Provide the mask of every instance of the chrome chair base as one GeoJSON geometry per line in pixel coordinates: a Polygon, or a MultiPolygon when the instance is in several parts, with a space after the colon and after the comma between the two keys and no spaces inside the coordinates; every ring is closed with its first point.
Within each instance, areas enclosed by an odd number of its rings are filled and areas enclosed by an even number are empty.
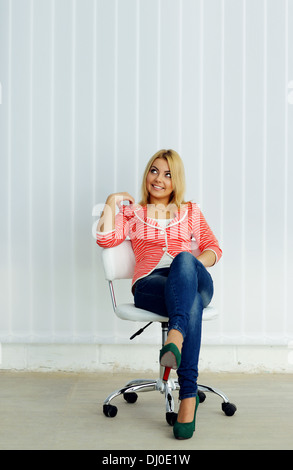
{"type": "MultiPolygon", "coordinates": [[[[135,403],[138,397],[137,393],[139,392],[158,391],[165,396],[166,420],[170,425],[174,425],[177,418],[177,414],[174,410],[174,401],[172,392],[179,390],[180,387],[178,381],[170,378],[167,380],[163,380],[164,372],[164,368],[160,366],[159,374],[160,378],[156,380],[146,379],[136,379],[128,382],[121,388],[110,394],[105,400],[103,404],[103,412],[106,417],[115,417],[118,411],[117,407],[111,404],[112,400],[122,394],[124,398],[128,403],[135,403]]],[[[222,411],[228,416],[232,416],[237,410],[236,406],[232,403],[230,403],[228,398],[224,393],[217,389],[209,386],[202,385],[198,385],[198,392],[200,404],[204,401],[206,397],[205,393],[208,392],[214,393],[222,398],[222,411]]],[[[162,345],[164,345],[167,337],[168,324],[164,322],[161,323],[162,331],[162,345]]]]}
{"type": "MultiPolygon", "coordinates": [[[[166,421],[172,426],[176,420],[177,416],[175,412],[173,393],[171,392],[179,390],[179,384],[177,380],[169,379],[165,382],[160,378],[156,380],[146,379],[136,379],[128,382],[121,388],[110,394],[105,400],[103,404],[103,411],[106,417],[115,417],[118,411],[117,407],[111,404],[112,400],[122,394],[124,398],[128,403],[135,403],[138,397],[137,393],[152,391],[158,391],[165,396],[166,421]]],[[[222,409],[227,416],[231,416],[236,412],[236,407],[234,404],[230,403],[228,398],[224,393],[217,389],[209,386],[202,385],[198,385],[198,392],[201,403],[206,399],[206,392],[214,393],[222,398],[222,409]]]]}
{"type": "Polygon", "coordinates": [[[179,385],[177,380],[170,379],[165,382],[161,379],[154,380],[146,379],[137,379],[128,382],[124,387],[115,391],[108,396],[104,402],[103,407],[104,414],[107,416],[113,417],[113,413],[117,414],[117,408],[111,405],[111,401],[118,396],[122,394],[126,401],[130,403],[134,403],[137,399],[137,392],[157,391],[165,395],[166,413],[174,414],[174,401],[172,393],[173,390],[179,390],[179,385]]]}

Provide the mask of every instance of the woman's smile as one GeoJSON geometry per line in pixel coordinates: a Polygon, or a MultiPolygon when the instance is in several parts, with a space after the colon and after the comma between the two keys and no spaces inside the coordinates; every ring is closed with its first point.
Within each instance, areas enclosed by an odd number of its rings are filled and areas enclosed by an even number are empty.
{"type": "Polygon", "coordinates": [[[164,190],[164,188],[154,184],[152,184],[152,185],[155,190],[160,190],[158,191],[163,190],[164,190]]]}

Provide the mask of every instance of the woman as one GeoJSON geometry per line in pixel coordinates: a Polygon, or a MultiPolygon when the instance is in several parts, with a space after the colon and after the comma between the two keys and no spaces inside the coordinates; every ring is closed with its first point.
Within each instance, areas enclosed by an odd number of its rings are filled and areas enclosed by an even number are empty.
{"type": "Polygon", "coordinates": [[[134,276],[132,282],[135,306],[170,317],[167,340],[160,352],[160,363],[165,369],[165,380],[171,368],[177,370],[180,389],[179,393],[180,405],[176,423],[173,428],[174,436],[178,439],[186,439],[192,437],[195,427],[195,420],[198,403],[197,385],[198,365],[201,337],[202,311],[210,302],[213,294],[213,281],[206,268],[215,264],[220,258],[222,253],[217,240],[208,225],[197,204],[184,201],[185,180],[183,162],[174,150],[160,150],[149,160],[144,173],[142,185],[142,199],[137,206],[133,197],[126,192],[111,194],[107,199],[105,207],[97,228],[97,242],[100,246],[107,247],[118,245],[129,235],[136,259],[134,276]],[[191,252],[191,241],[192,237],[197,245],[199,254],[196,258],[191,252]],[[116,204],[120,208],[119,213],[115,216],[116,204]],[[122,201],[128,201],[130,205],[122,205],[122,201]]]}

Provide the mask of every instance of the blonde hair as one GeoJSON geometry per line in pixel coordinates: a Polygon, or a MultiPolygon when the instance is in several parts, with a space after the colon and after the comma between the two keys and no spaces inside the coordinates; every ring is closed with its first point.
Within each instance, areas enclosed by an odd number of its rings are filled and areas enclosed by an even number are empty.
{"type": "Polygon", "coordinates": [[[149,193],[146,186],[146,179],[152,165],[157,158],[164,158],[167,162],[170,170],[173,190],[170,196],[169,204],[175,204],[178,208],[182,204],[184,204],[185,184],[185,175],[184,166],[182,161],[179,155],[176,151],[172,150],[168,150],[162,149],[155,153],[150,159],[147,164],[144,172],[142,181],[141,192],[142,198],[140,202],[141,205],[147,205],[149,202],[149,193]]]}

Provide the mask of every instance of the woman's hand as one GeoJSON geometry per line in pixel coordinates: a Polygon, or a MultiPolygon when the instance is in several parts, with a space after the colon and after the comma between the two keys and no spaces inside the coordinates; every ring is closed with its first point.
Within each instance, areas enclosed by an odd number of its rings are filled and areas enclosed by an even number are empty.
{"type": "Polygon", "coordinates": [[[104,208],[97,226],[97,232],[104,232],[111,231],[115,229],[115,216],[116,212],[115,208],[116,204],[119,209],[123,201],[128,201],[132,204],[136,203],[134,199],[130,194],[126,192],[121,192],[119,193],[114,193],[109,195],[106,201],[104,208]]]}
{"type": "Polygon", "coordinates": [[[114,193],[109,195],[106,201],[106,204],[112,205],[115,204],[120,208],[122,202],[124,201],[128,201],[132,204],[136,203],[135,202],[134,198],[127,192],[122,192],[118,193],[114,193]]]}

